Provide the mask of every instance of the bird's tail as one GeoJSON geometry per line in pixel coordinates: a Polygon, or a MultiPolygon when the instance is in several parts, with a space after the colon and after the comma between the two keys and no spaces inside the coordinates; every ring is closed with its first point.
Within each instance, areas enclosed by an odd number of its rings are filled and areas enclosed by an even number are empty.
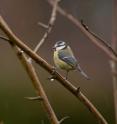
{"type": "Polygon", "coordinates": [[[85,72],[81,69],[80,64],[79,66],[78,64],[77,69],[88,81],[90,79],[85,72]]]}

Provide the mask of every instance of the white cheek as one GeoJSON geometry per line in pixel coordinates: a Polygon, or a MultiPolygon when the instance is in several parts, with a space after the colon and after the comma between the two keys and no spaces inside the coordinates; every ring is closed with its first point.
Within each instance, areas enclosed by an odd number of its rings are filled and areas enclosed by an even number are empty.
{"type": "Polygon", "coordinates": [[[57,47],[56,50],[61,50],[65,48],[65,46],[59,46],[61,47],[57,47]]]}

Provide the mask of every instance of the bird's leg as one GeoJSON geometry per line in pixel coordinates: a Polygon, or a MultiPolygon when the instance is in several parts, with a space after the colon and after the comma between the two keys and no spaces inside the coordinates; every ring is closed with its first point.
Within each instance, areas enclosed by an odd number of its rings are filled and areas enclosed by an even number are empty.
{"type": "Polygon", "coordinates": [[[68,71],[67,69],[65,78],[67,81],[68,77],[69,69],[68,71]]]}
{"type": "Polygon", "coordinates": [[[55,74],[56,70],[56,67],[54,65],[52,71],[51,76],[48,77],[49,80],[54,81],[55,77],[56,78],[55,74]]]}

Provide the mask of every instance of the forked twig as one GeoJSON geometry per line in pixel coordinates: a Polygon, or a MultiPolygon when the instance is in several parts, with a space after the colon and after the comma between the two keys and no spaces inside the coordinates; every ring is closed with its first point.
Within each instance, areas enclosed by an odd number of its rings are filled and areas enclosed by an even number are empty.
{"type": "MultiPolygon", "coordinates": [[[[68,13],[63,9],[59,6],[58,5],[57,10],[58,12],[69,20],[79,28],[90,40],[91,41],[96,45],[107,54],[110,58],[115,60],[117,63],[117,57],[105,44],[101,44],[95,37],[86,30],[85,29],[82,25],[79,20],[74,17],[71,13],[68,13]]],[[[47,0],[49,4],[53,6],[54,0],[47,0]]]]}
{"type": "MultiPolygon", "coordinates": [[[[35,54],[37,52],[40,47],[45,41],[52,30],[53,27],[56,19],[56,15],[58,2],[60,2],[60,0],[55,0],[54,3],[54,4],[51,15],[47,28],[45,33],[42,38],[37,45],[34,50],[35,54]]],[[[42,23],[41,22],[41,24],[42,24],[42,23]]]]}
{"type": "MultiPolygon", "coordinates": [[[[60,0],[55,0],[54,4],[51,15],[48,25],[46,25],[40,22],[38,24],[45,28],[46,28],[46,32],[44,34],[42,38],[36,46],[34,50],[35,53],[38,51],[41,46],[46,40],[48,37],[48,36],[51,32],[54,25],[56,19],[56,15],[58,2],[60,2],[60,0]]],[[[30,57],[29,59],[30,63],[32,59],[30,57]]]]}
{"type": "MultiPolygon", "coordinates": [[[[53,71],[53,67],[38,55],[34,52],[18,38],[16,36],[11,30],[7,24],[1,16],[0,17],[0,27],[3,32],[8,36],[10,40],[20,48],[28,55],[37,63],[47,71],[50,73],[54,72],[53,71]]],[[[87,107],[90,111],[98,120],[101,124],[108,124],[104,117],[101,114],[96,108],[88,99],[80,90],[78,94],[77,89],[72,83],[71,83],[60,75],[59,73],[55,71],[54,74],[55,76],[56,74],[56,79],[67,89],[87,107]]]]}

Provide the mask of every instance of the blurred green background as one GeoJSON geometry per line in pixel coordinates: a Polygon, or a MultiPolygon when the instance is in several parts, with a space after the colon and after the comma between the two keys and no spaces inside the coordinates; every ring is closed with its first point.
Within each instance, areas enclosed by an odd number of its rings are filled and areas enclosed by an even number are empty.
{"type": "MultiPolygon", "coordinates": [[[[56,22],[54,28],[49,36],[47,41],[43,45],[40,49],[38,53],[42,58],[46,59],[49,63],[53,65],[52,53],[53,55],[52,47],[56,41],[61,40],[67,41],[72,48],[76,57],[79,61],[80,65],[91,78],[90,81],[85,80],[80,74],[74,71],[69,73],[69,79],[74,85],[78,87],[80,86],[82,91],[91,101],[104,116],[110,124],[114,124],[114,113],[112,81],[111,72],[109,64],[109,59],[102,50],[97,47],[74,25],[68,20],[62,16],[58,13],[56,22]]],[[[3,120],[5,124],[32,124],[36,123],[41,124],[48,124],[50,123],[40,103],[36,102],[27,101],[24,97],[29,96],[34,96],[36,95],[30,80],[15,54],[8,43],[0,39],[0,120],[3,120]]],[[[25,41],[25,43],[33,49],[43,36],[45,29],[37,25],[38,21],[47,24],[51,14],[51,7],[46,0],[0,0],[0,12],[7,22],[11,28],[16,34],[19,38],[25,41]]],[[[39,75],[40,79],[42,83],[58,118],[60,119],[65,116],[70,116],[70,119],[66,120],[63,124],[84,124],[88,123],[93,124],[98,124],[97,121],[82,103],[81,103],[68,91],[56,81],[52,82],[48,81],[47,78],[49,74],[39,66],[35,64],[36,69],[39,75]]],[[[90,28],[104,39],[110,43],[111,39],[112,31],[112,11],[113,5],[112,0],[62,0],[60,4],[65,10],[71,13],[78,19],[84,19],[90,28]]],[[[64,71],[60,71],[61,72],[64,76],[64,71]]],[[[2,35],[2,31],[0,31],[1,36],[2,35]]]]}

